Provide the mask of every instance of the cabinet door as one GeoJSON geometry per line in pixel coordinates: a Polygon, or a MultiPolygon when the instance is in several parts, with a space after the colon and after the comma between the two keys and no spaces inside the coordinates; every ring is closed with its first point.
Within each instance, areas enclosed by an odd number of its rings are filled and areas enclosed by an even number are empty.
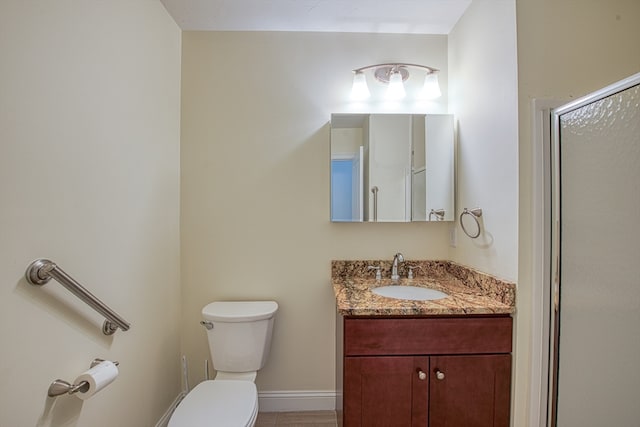
{"type": "Polygon", "coordinates": [[[508,353],[497,355],[449,356],[431,357],[429,419],[429,427],[508,427],[510,420],[510,393],[511,357],[508,353]]]}
{"type": "Polygon", "coordinates": [[[357,426],[370,427],[427,426],[429,357],[384,357],[346,357],[344,362],[344,426],[349,427],[357,426]],[[426,374],[421,376],[421,371],[426,374]]]}
{"type": "Polygon", "coordinates": [[[369,196],[369,221],[392,222],[407,222],[411,220],[410,184],[411,170],[411,116],[396,114],[372,114],[369,118],[369,196]],[[375,187],[377,188],[376,197],[372,196],[370,192],[375,187]],[[373,218],[375,211],[378,218],[373,218]]]}

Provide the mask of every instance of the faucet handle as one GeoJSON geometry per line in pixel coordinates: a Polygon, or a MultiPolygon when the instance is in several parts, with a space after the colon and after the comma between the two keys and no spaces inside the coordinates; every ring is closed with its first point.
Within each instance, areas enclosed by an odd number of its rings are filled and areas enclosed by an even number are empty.
{"type": "Polygon", "coordinates": [[[421,268],[423,268],[417,265],[407,265],[408,270],[408,274],[407,275],[408,279],[413,279],[414,277],[413,269],[420,270],[421,268]]]}
{"type": "Polygon", "coordinates": [[[366,268],[369,270],[376,270],[375,277],[376,280],[381,280],[381,268],[380,266],[376,266],[370,265],[366,268]]]}

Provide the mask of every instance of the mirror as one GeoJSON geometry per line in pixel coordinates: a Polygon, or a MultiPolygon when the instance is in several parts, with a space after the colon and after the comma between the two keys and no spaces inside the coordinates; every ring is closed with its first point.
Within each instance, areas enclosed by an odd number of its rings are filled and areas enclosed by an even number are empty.
{"type": "Polygon", "coordinates": [[[454,221],[454,139],[453,115],[445,114],[331,114],[331,222],[405,222],[432,221],[454,221]]]}

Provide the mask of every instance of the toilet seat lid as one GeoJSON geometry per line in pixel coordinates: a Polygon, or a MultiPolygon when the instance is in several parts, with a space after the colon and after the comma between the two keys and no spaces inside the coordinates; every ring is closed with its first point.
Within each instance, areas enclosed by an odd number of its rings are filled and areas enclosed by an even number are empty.
{"type": "Polygon", "coordinates": [[[168,427],[201,427],[222,426],[248,426],[257,412],[258,403],[256,386],[253,382],[247,381],[223,380],[208,380],[200,383],[192,390],[187,395],[178,406],[171,417],[168,427]]]}

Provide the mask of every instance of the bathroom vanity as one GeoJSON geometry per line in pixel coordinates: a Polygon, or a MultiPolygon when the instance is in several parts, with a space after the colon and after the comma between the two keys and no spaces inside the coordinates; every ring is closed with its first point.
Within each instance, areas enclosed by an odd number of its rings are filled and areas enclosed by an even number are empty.
{"type": "Polygon", "coordinates": [[[391,264],[383,261],[332,261],[332,281],[338,309],[337,335],[339,395],[337,405],[339,419],[344,426],[427,426],[431,427],[458,426],[510,426],[510,405],[512,332],[512,315],[515,305],[515,285],[447,261],[410,261],[400,266],[400,275],[405,278],[391,282],[387,269],[391,264]],[[445,292],[448,296],[442,299],[422,301],[387,298],[374,294],[373,289],[388,285],[424,287],[445,292]],[[377,280],[371,277],[368,265],[381,265],[383,279],[377,280]],[[407,279],[406,264],[421,272],[412,279],[407,279]]]}

